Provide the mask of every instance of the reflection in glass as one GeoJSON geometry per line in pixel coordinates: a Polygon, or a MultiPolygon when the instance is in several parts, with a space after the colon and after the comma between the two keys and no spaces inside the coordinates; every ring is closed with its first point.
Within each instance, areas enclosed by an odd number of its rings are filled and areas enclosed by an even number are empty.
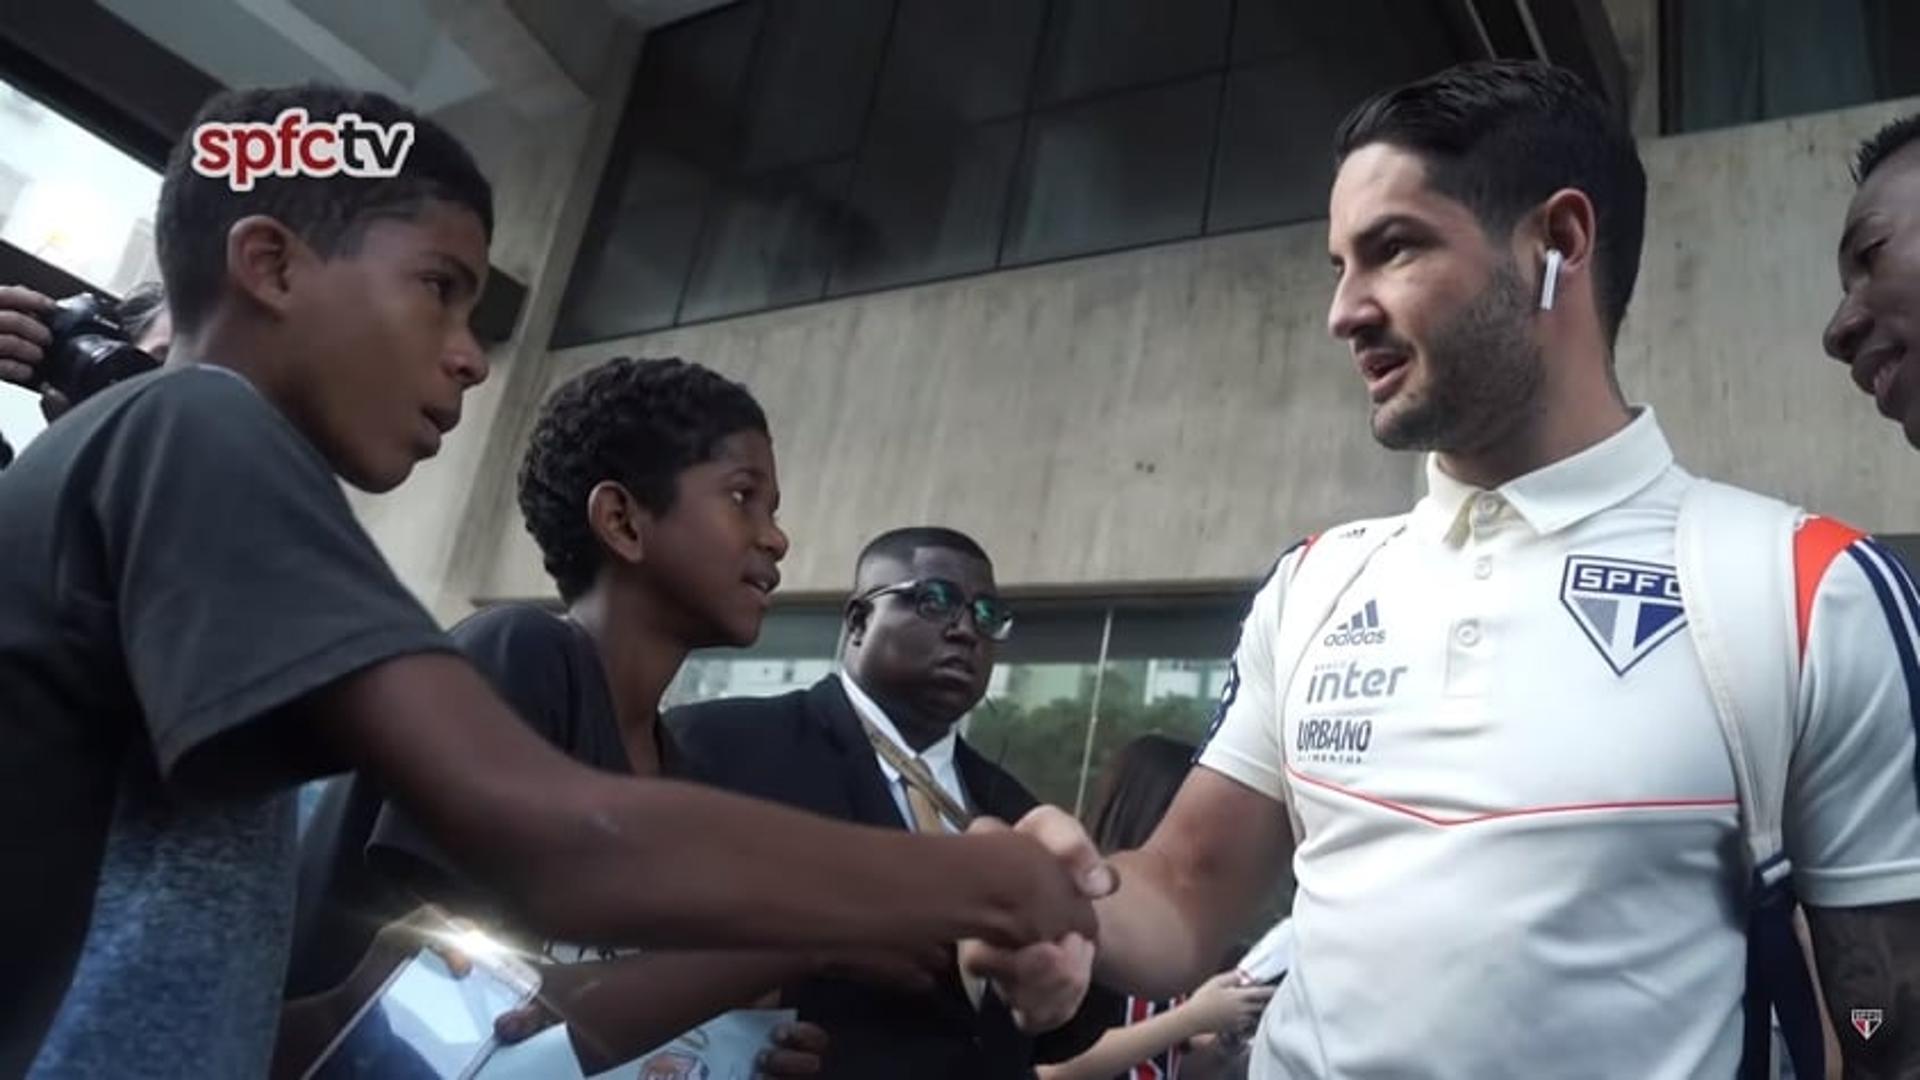
{"type": "Polygon", "coordinates": [[[1091,95],[1220,69],[1224,64],[1230,4],[1225,0],[1055,0],[1043,55],[1039,104],[1050,105],[1091,95]]]}
{"type": "Polygon", "coordinates": [[[1811,4],[1780,0],[1730,2],[1726,0],[1693,0],[1671,5],[1666,25],[1671,74],[1662,81],[1668,130],[1678,133],[1759,121],[1920,93],[1920,74],[1910,60],[1920,41],[1920,8],[1906,0],[1860,0],[1844,3],[1811,4]]]}
{"type": "Polygon", "coordinates": [[[859,163],[830,293],[839,294],[991,268],[997,253],[1009,179],[1018,151],[1020,122],[1013,120],[949,132],[926,127],[904,128],[891,140],[868,147],[859,163]]]}
{"type": "Polygon", "coordinates": [[[1005,262],[1016,264],[1197,235],[1201,227],[1221,76],[1209,76],[1189,82],[1113,96],[1033,117],[1009,228],[1005,262]]]}
{"type": "Polygon", "coordinates": [[[1479,50],[1477,41],[1460,43],[1440,0],[1350,0],[1336,5],[1260,0],[743,0],[650,34],[580,254],[556,329],[555,344],[568,345],[886,287],[1318,216],[1324,212],[1329,136],[1339,114],[1370,91],[1427,73],[1479,50]]]}
{"type": "Polygon", "coordinates": [[[945,127],[1017,115],[1026,105],[1028,85],[1046,6],[1033,0],[901,0],[875,106],[876,120],[931,122],[945,127]]]}
{"type": "Polygon", "coordinates": [[[850,164],[840,163],[740,179],[712,207],[680,318],[686,322],[818,299],[824,292],[827,273],[837,245],[850,164]]]}
{"type": "Polygon", "coordinates": [[[159,275],[153,249],[153,222],[160,182],[158,173],[15,88],[0,82],[0,239],[116,296],[159,275]]]}
{"type": "Polygon", "coordinates": [[[759,172],[798,164],[850,156],[856,147],[873,93],[893,0],[807,0],[803,3],[775,3],[766,8],[769,22],[758,47],[754,76],[755,90],[738,167],[745,172],[759,172]]]}

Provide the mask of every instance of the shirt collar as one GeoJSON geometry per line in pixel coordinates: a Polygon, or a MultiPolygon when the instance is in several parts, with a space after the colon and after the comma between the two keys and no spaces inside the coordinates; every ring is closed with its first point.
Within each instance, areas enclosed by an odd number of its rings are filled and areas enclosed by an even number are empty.
{"type": "MultiPolygon", "coordinates": [[[[876,702],[844,670],[838,676],[856,712],[910,757],[918,755],[938,778],[953,768],[958,731],[951,728],[943,738],[923,750],[917,752],[909,745],[881,706],[876,702]]],[[[876,759],[884,776],[890,784],[900,781],[900,773],[890,765],[884,756],[876,754],[876,759]]]]}
{"type": "MultiPolygon", "coordinates": [[[[1581,452],[1517,478],[1494,489],[1538,535],[1550,535],[1622,502],[1645,488],[1674,464],[1673,454],[1650,405],[1633,406],[1631,421],[1620,431],[1581,452]]],[[[1429,455],[1426,462],[1428,494],[1415,508],[1412,524],[1435,538],[1457,540],[1465,536],[1467,507],[1484,490],[1459,481],[1440,468],[1437,455],[1429,455]]]]}

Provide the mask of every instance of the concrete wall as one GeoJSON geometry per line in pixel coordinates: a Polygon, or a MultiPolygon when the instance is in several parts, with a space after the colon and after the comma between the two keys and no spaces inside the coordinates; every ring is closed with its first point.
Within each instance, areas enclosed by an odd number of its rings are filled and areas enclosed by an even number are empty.
{"type": "Polygon", "coordinates": [[[1680,456],[1692,469],[1795,500],[1879,532],[1920,532],[1920,459],[1821,349],[1820,335],[1839,297],[1836,246],[1852,186],[1847,169],[1857,142],[1920,104],[1907,101],[1643,143],[1650,180],[1648,240],[1639,286],[1617,351],[1621,380],[1631,395],[1654,403],[1680,456]]]}
{"type": "MultiPolygon", "coordinates": [[[[686,355],[748,382],[768,410],[774,429],[794,550],[785,568],[791,594],[842,590],[853,551],[876,530],[912,521],[949,523],[974,533],[994,552],[1005,584],[1056,591],[1204,585],[1253,577],[1292,538],[1335,521],[1402,507],[1418,494],[1418,462],[1376,449],[1367,435],[1364,398],[1342,352],[1323,331],[1329,284],[1321,223],[1293,226],[921,286],[544,354],[540,350],[592,185],[577,181],[544,271],[534,283],[537,336],[524,326],[513,379],[487,428],[460,433],[487,445],[453,451],[421,477],[440,496],[432,512],[393,505],[381,539],[419,557],[401,569],[449,615],[467,599],[547,596],[551,588],[512,505],[512,474],[538,399],[555,383],[613,354],[686,355]],[[457,541],[449,552],[434,532],[464,496],[457,541]]],[[[1653,403],[1685,461],[1697,470],[1798,499],[1878,531],[1920,531],[1920,502],[1905,495],[1920,462],[1819,350],[1818,335],[1836,295],[1832,248],[1850,188],[1845,165],[1851,145],[1904,108],[1886,105],[1644,143],[1652,184],[1649,238],[1639,291],[1620,343],[1620,373],[1631,397],[1653,403]]]]}
{"type": "MultiPolygon", "coordinates": [[[[897,524],[935,522],[965,528],[993,552],[1003,582],[1045,587],[1234,580],[1257,574],[1289,539],[1317,523],[1394,508],[1412,495],[1413,465],[1373,450],[1364,430],[1364,397],[1343,354],[1324,334],[1327,271],[1322,226],[1310,225],[977,277],[569,350],[553,357],[554,381],[617,354],[684,355],[746,381],[770,413],[782,475],[785,520],[795,543],[784,572],[793,591],[844,589],[853,555],[871,534],[897,524]]],[[[512,530],[493,568],[492,594],[525,595],[544,583],[530,542],[512,530]]]]}
{"type": "Polygon", "coordinates": [[[512,338],[490,350],[491,377],[464,399],[461,425],[446,438],[439,456],[422,464],[402,487],[382,497],[348,491],[356,512],[401,577],[437,616],[450,621],[471,610],[476,578],[467,553],[477,547],[490,554],[496,546],[499,524],[481,525],[482,536],[473,536],[475,512],[512,480],[512,461],[503,459],[502,443],[517,445],[527,413],[539,399],[553,317],[610,135],[626,96],[627,76],[640,45],[640,32],[620,23],[604,43],[610,60],[600,85],[584,88],[586,105],[531,119],[489,95],[434,114],[467,144],[494,187],[496,225],[489,255],[496,266],[527,285],[529,296],[512,338]]]}

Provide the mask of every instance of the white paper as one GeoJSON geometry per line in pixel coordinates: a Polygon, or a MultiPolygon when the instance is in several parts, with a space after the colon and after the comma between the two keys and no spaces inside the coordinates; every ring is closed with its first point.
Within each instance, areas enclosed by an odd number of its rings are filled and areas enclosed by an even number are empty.
{"type": "MultiPolygon", "coordinates": [[[[796,1017],[794,1009],[771,1009],[767,1010],[738,1010],[721,1015],[634,1060],[596,1075],[590,1080],[752,1080],[758,1055],[767,1047],[774,1028],[796,1017]]],[[[498,1049],[475,1076],[475,1080],[585,1080],[564,1027],[556,1025],[521,1043],[498,1049]]]]}

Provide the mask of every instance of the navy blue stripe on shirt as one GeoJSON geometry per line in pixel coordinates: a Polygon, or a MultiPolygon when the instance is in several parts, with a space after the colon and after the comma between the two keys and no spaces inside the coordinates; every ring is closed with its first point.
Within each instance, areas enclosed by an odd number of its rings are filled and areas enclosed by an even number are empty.
{"type": "Polygon", "coordinates": [[[1223,723],[1228,711],[1237,697],[1240,681],[1237,660],[1240,638],[1244,636],[1247,619],[1252,615],[1252,603],[1272,580],[1286,559],[1306,545],[1307,539],[1303,538],[1286,549],[1273,563],[1256,587],[1241,621],[1241,629],[1229,660],[1228,679],[1217,702],[1206,732],[1195,751],[1191,762],[1196,764],[1223,723]]]}
{"type": "MultiPolygon", "coordinates": [[[[1880,603],[1900,660],[1908,699],[1909,719],[1920,744],[1920,660],[1916,659],[1915,630],[1920,627],[1920,600],[1903,566],[1896,557],[1871,539],[1862,539],[1849,546],[1847,552],[1860,566],[1880,603]]],[[[1917,751],[1913,768],[1916,788],[1920,790],[1920,751],[1917,751]]]]}

